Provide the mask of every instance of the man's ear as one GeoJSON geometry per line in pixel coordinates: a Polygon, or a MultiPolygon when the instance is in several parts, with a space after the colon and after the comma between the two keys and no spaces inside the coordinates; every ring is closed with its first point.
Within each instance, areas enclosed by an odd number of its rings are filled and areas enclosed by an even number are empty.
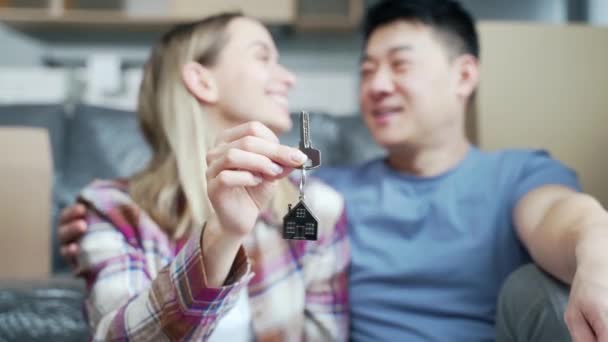
{"type": "Polygon", "coordinates": [[[457,63],[458,76],[457,83],[457,95],[465,99],[469,98],[473,93],[477,87],[479,80],[479,63],[477,58],[468,54],[466,54],[459,57],[457,63]]]}
{"type": "Polygon", "coordinates": [[[215,103],[218,99],[219,95],[217,84],[214,76],[210,70],[197,62],[187,62],[182,69],[182,81],[189,92],[202,103],[211,104],[215,103]]]}

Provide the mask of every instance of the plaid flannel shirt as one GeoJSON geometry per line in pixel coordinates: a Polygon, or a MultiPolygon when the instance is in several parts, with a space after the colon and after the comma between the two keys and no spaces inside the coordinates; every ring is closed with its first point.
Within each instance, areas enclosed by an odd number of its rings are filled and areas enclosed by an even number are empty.
{"type": "Polygon", "coordinates": [[[219,288],[207,287],[200,241],[200,230],[192,233],[182,241],[172,241],[147,214],[138,208],[129,196],[127,181],[96,181],[82,191],[80,201],[88,205],[87,218],[89,229],[80,242],[79,272],[87,281],[86,311],[94,340],[189,340],[204,340],[210,336],[219,320],[234,307],[239,294],[246,286],[251,310],[253,334],[258,341],[339,341],[347,339],[348,320],[347,268],[350,259],[343,199],[334,191],[322,183],[317,181],[307,183],[307,202],[319,220],[319,241],[284,241],[281,236],[281,219],[266,214],[261,216],[236,257],[224,286],[219,288]]]}

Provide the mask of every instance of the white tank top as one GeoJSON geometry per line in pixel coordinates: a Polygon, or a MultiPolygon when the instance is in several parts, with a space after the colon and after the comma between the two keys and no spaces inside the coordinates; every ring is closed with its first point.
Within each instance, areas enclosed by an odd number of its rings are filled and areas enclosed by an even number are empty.
{"type": "Polygon", "coordinates": [[[236,342],[245,342],[252,341],[251,320],[251,312],[249,304],[247,288],[245,287],[238,295],[237,303],[217,324],[216,328],[211,335],[208,341],[213,342],[223,342],[227,341],[236,342]]]}

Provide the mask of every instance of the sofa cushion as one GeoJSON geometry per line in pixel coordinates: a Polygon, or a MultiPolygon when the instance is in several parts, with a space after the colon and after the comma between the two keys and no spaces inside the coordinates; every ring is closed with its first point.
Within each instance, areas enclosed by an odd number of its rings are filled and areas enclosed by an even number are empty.
{"type": "Polygon", "coordinates": [[[150,156],[150,151],[140,132],[136,113],[132,112],[84,105],[76,106],[75,115],[68,121],[68,133],[66,143],[66,155],[65,172],[63,183],[65,194],[68,202],[73,201],[76,194],[86,185],[96,178],[109,179],[128,176],[144,167],[150,156]]]}
{"type": "MultiPolygon", "coordinates": [[[[67,122],[67,130],[64,168],[62,180],[56,191],[55,205],[59,211],[73,202],[82,188],[95,179],[111,179],[128,176],[144,167],[150,156],[150,151],[139,130],[137,115],[133,112],[83,105],[77,105],[74,114],[67,122]]],[[[68,266],[59,254],[57,234],[53,232],[53,268],[55,272],[67,270],[68,266]]],[[[57,228],[57,213],[52,220],[57,228]]]]}
{"type": "Polygon", "coordinates": [[[89,339],[89,330],[83,315],[84,285],[82,281],[68,276],[40,281],[0,281],[0,341],[85,341],[89,339]]]}
{"type": "Polygon", "coordinates": [[[385,153],[375,142],[360,115],[355,115],[351,116],[345,116],[337,118],[337,124],[339,128],[340,135],[338,139],[340,142],[336,153],[338,157],[335,164],[342,165],[352,165],[357,164],[385,155],[385,153]]]}

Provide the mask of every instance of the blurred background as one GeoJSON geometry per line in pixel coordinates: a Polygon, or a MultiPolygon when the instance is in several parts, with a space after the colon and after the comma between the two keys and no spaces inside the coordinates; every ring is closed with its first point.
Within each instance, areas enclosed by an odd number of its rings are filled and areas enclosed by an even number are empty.
{"type": "MultiPolygon", "coordinates": [[[[282,53],[283,62],[298,74],[300,83],[292,93],[291,105],[294,110],[303,109],[327,111],[340,116],[356,113],[358,106],[356,96],[357,72],[360,43],[358,28],[359,18],[365,6],[373,2],[369,0],[90,0],[0,0],[0,64],[5,79],[12,68],[28,85],[28,95],[37,96],[37,87],[46,88],[44,97],[60,97],[85,98],[90,102],[129,108],[133,107],[139,76],[129,70],[138,68],[147,56],[150,46],[164,29],[177,22],[197,18],[224,9],[240,9],[259,18],[272,27],[282,53]],[[37,71],[38,80],[23,77],[22,71],[38,67],[55,71],[59,68],[71,70],[89,65],[90,68],[86,85],[62,84],[65,75],[54,74],[46,79],[37,71]],[[97,86],[110,88],[112,94],[102,98],[95,93],[97,86]],[[104,66],[107,72],[98,72],[107,80],[95,79],[95,71],[104,66]],[[123,79],[117,74],[118,68],[127,69],[123,79]]],[[[608,25],[608,4],[601,0],[462,0],[462,4],[480,20],[518,21],[561,25],[574,22],[595,25],[608,25]]],[[[12,78],[9,86],[16,95],[0,83],[0,101],[19,101],[18,95],[25,96],[12,78]]]]}
{"type": "MultiPolygon", "coordinates": [[[[150,154],[138,131],[135,109],[142,65],[158,36],[172,25],[227,10],[240,10],[267,23],[278,44],[283,63],[298,75],[298,84],[290,95],[290,109],[294,114],[301,110],[311,111],[313,145],[323,151],[325,166],[357,163],[384,153],[372,141],[358,115],[357,83],[361,41],[359,31],[360,17],[372,0],[0,0],[0,223],[0,340],[84,340],[87,332],[81,313],[83,285],[73,279],[59,253],[56,239],[57,219],[62,208],[73,202],[79,190],[95,178],[114,178],[129,175],[143,166],[150,154]]],[[[477,18],[481,44],[481,81],[469,115],[467,132],[473,142],[486,150],[514,147],[544,148],[577,171],[586,190],[608,205],[608,162],[601,151],[608,146],[608,17],[608,0],[461,0],[462,4],[477,18]]],[[[282,137],[287,144],[297,144],[297,133],[291,132],[282,137]]]]}

